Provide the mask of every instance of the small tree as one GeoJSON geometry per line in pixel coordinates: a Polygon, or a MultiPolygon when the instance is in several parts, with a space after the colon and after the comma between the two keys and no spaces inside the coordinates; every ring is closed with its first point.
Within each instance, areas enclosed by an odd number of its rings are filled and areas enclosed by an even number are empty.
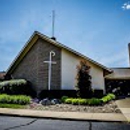
{"type": "Polygon", "coordinates": [[[76,89],[77,87],[77,96],[84,98],[87,98],[92,96],[92,92],[91,81],[91,77],[89,73],[90,73],[90,67],[87,62],[88,61],[82,60],[81,60],[79,65],[77,67],[77,74],[76,78],[77,80],[77,84],[76,89]]]}

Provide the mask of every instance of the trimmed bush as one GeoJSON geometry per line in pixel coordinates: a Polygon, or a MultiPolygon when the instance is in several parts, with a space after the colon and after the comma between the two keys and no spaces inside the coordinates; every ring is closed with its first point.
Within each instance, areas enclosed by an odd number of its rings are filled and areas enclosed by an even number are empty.
{"type": "Polygon", "coordinates": [[[2,104],[0,102],[0,108],[8,108],[21,109],[25,108],[25,106],[24,105],[14,104],[4,104],[6,103],[2,104]]]}
{"type": "Polygon", "coordinates": [[[110,97],[106,96],[101,99],[103,102],[104,103],[108,103],[106,102],[110,101],[110,97]]]}
{"type": "Polygon", "coordinates": [[[110,96],[113,101],[116,97],[114,94],[110,93],[107,95],[110,96]]]}
{"type": "Polygon", "coordinates": [[[20,95],[13,95],[1,94],[0,97],[0,103],[1,103],[5,104],[3,103],[8,104],[17,104],[22,105],[29,104],[31,100],[32,99],[28,96],[20,95]]]}
{"type": "Polygon", "coordinates": [[[24,79],[13,79],[11,80],[0,82],[0,93],[5,93],[11,95],[18,95],[16,94],[20,95],[18,94],[22,95],[26,95],[35,96],[35,93],[31,86],[29,82],[24,79]]]}
{"type": "Polygon", "coordinates": [[[88,100],[88,105],[101,105],[102,101],[100,99],[96,98],[93,98],[88,100]]]}
{"type": "Polygon", "coordinates": [[[115,99],[116,98],[114,94],[109,94],[105,96],[101,99],[103,103],[106,103],[110,101],[115,99]]]}
{"type": "Polygon", "coordinates": [[[88,104],[88,100],[86,99],[79,99],[79,105],[84,105],[88,104]]]}
{"type": "Polygon", "coordinates": [[[102,101],[102,100],[96,98],[88,99],[72,98],[67,98],[65,101],[65,103],[69,104],[78,105],[101,105],[102,101]]]}
{"type": "Polygon", "coordinates": [[[75,98],[67,98],[65,101],[66,104],[81,105],[85,105],[88,104],[88,100],[87,99],[75,98]]]}
{"type": "Polygon", "coordinates": [[[69,97],[67,96],[62,96],[61,100],[64,104],[65,100],[69,97]]]}
{"type": "Polygon", "coordinates": [[[65,101],[66,104],[72,104],[72,99],[74,98],[67,98],[65,101]]]}
{"type": "Polygon", "coordinates": [[[102,105],[102,103],[106,103],[116,98],[114,94],[109,94],[100,99],[98,98],[85,99],[79,98],[67,98],[67,96],[63,97],[62,101],[63,100],[65,101],[63,102],[67,104],[80,105],[91,105],[89,106],[93,105],[91,106],[97,105],[95,106],[100,105],[102,105]]]}
{"type": "Polygon", "coordinates": [[[79,99],[72,99],[72,104],[74,105],[78,105],[79,103],[79,99]]]}

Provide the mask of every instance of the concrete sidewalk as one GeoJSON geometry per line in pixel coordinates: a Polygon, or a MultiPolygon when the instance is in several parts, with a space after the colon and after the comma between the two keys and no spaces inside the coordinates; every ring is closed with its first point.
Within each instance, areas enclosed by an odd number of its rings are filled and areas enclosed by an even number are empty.
{"type": "Polygon", "coordinates": [[[119,108],[123,114],[126,118],[129,123],[130,121],[130,98],[126,98],[126,99],[117,100],[116,103],[119,108]]]}
{"type": "Polygon", "coordinates": [[[21,109],[14,109],[4,108],[0,108],[0,114],[3,115],[11,115],[16,116],[29,117],[42,118],[57,119],[72,120],[76,120],[93,121],[91,120],[96,121],[106,121],[113,122],[111,121],[118,122],[127,122],[127,120],[123,114],[119,113],[115,114],[117,113],[92,113],[76,112],[62,112],[46,111],[35,110],[21,109]]]}

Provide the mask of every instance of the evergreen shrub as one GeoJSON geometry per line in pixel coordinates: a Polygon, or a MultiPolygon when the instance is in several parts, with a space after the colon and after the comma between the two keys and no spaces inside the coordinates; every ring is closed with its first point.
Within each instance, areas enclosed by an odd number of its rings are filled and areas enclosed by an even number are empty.
{"type": "Polygon", "coordinates": [[[8,80],[6,81],[0,82],[0,93],[5,93],[11,95],[24,95],[35,96],[35,92],[32,88],[30,83],[24,79],[10,79],[12,80],[8,80]]]}
{"type": "Polygon", "coordinates": [[[92,78],[90,74],[90,68],[92,68],[88,65],[87,61],[83,60],[81,61],[80,62],[80,63],[77,67],[77,77],[76,75],[77,83],[77,87],[76,85],[77,92],[77,96],[81,98],[91,98],[93,93],[91,83],[91,78],[92,78]]]}

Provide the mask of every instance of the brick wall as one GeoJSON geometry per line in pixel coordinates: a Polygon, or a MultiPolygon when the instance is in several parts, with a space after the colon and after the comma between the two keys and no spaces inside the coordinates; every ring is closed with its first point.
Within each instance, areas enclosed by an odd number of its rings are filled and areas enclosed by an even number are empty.
{"type": "Polygon", "coordinates": [[[13,70],[12,76],[15,78],[23,78],[29,80],[32,84],[34,88],[37,92],[38,93],[42,90],[47,90],[48,88],[48,64],[45,64],[44,61],[48,61],[49,59],[49,55],[50,51],[54,51],[56,54],[52,59],[52,60],[57,62],[57,64],[56,65],[52,65],[52,74],[51,89],[54,90],[60,90],[61,86],[61,49],[41,39],[39,39],[34,45],[31,49],[23,59],[14,71],[13,70]]]}

